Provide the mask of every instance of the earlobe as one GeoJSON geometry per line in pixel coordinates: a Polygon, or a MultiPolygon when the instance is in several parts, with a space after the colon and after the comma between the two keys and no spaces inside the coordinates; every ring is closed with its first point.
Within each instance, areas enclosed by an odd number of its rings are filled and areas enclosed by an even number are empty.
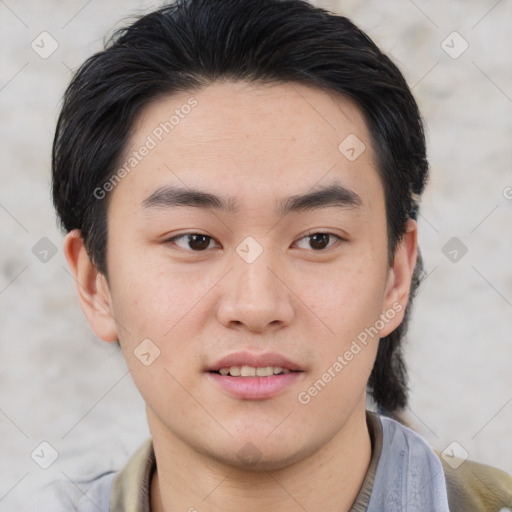
{"type": "Polygon", "coordinates": [[[396,249],[392,267],[389,271],[389,276],[385,292],[384,309],[383,313],[392,310],[399,313],[384,327],[380,334],[381,338],[391,333],[400,324],[403,319],[410,294],[411,282],[417,259],[418,250],[417,233],[417,222],[411,219],[408,222],[406,232],[403,236],[396,249]]]}
{"type": "Polygon", "coordinates": [[[64,243],[64,253],[76,284],[80,304],[91,328],[100,339],[109,342],[118,340],[117,326],[113,317],[110,292],[105,276],[98,271],[87,254],[80,230],[73,230],[66,235],[64,243]]]}

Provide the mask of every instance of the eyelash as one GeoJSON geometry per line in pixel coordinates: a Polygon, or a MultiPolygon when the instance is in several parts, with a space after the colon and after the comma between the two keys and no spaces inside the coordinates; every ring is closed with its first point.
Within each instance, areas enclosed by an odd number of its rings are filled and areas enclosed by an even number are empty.
{"type": "MultiPolygon", "coordinates": [[[[298,240],[300,241],[309,238],[313,237],[315,235],[325,235],[337,239],[338,243],[345,241],[342,237],[333,233],[320,231],[315,231],[307,234],[298,240]]],[[[166,243],[173,243],[176,245],[175,241],[181,238],[197,235],[213,240],[215,239],[208,235],[201,233],[190,232],[181,234],[166,240],[166,243]]],[[[333,243],[322,249],[311,249],[315,252],[325,252],[335,245],[337,245],[333,243]]],[[[191,252],[205,252],[206,249],[198,250],[186,249],[180,246],[177,246],[186,251],[191,252]]]]}

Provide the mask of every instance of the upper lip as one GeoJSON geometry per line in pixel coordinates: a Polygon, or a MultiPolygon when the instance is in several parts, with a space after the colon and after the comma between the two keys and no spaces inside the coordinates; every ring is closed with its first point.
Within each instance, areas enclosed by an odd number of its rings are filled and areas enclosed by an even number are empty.
{"type": "Polygon", "coordinates": [[[228,368],[234,366],[269,367],[268,366],[280,367],[292,371],[302,371],[300,366],[282,355],[274,352],[268,352],[257,354],[245,351],[243,352],[237,352],[226,355],[208,367],[206,371],[218,371],[223,368],[228,368]]]}

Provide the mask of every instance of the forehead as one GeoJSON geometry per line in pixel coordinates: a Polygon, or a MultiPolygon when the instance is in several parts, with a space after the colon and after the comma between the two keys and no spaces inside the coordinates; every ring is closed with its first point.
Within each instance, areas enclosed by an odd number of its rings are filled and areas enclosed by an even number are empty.
{"type": "Polygon", "coordinates": [[[124,191],[140,203],[159,186],[166,184],[197,188],[197,184],[214,193],[243,198],[241,203],[266,196],[278,199],[283,191],[299,194],[320,185],[328,185],[335,181],[364,196],[382,193],[369,133],[361,112],[352,101],[339,95],[295,83],[255,85],[244,82],[217,82],[199,91],[183,92],[156,100],[146,107],[134,124],[131,138],[121,160],[128,176],[114,189],[114,196],[124,191]]]}

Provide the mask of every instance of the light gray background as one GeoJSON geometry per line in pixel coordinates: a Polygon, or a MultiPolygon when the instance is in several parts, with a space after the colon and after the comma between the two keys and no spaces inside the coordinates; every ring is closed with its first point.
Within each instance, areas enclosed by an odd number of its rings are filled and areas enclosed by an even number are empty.
{"type": "MultiPolygon", "coordinates": [[[[453,0],[449,2],[416,0],[368,1],[315,2],[346,15],[364,29],[400,66],[414,92],[426,121],[432,177],[423,201],[420,223],[420,242],[429,274],[419,293],[408,338],[407,353],[412,389],[408,418],[433,447],[443,449],[455,440],[477,461],[492,464],[512,473],[512,276],[511,272],[512,164],[512,2],[508,0],[453,0]],[[467,248],[467,254],[454,263],[443,253],[443,247],[454,236],[467,248]],[[465,40],[470,47],[456,59],[447,54],[442,45],[453,54],[462,50],[465,40]]],[[[99,464],[103,468],[118,468],[148,434],[143,404],[115,347],[99,341],[90,331],[78,305],[73,282],[61,249],[63,237],[57,228],[50,200],[50,147],[61,96],[75,68],[102,46],[102,38],[126,15],[142,12],[161,3],[129,0],[58,1],[0,0],[1,39],[0,94],[1,123],[0,240],[0,446],[0,510],[22,510],[21,502],[40,484],[54,477],[80,477],[99,464]],[[41,469],[31,458],[31,453],[42,441],[50,442],[60,456],[48,470],[41,469]],[[46,30],[60,45],[53,54],[44,60],[30,46],[46,30]],[[59,251],[44,264],[31,251],[42,237],[48,237],[59,251]]]]}

